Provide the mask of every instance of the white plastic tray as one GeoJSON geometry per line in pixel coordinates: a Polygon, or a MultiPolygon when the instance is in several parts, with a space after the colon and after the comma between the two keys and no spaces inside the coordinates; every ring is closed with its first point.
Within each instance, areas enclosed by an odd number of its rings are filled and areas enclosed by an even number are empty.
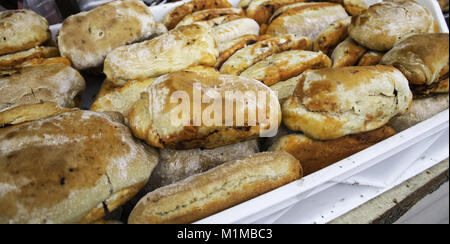
{"type": "MultiPolygon", "coordinates": [[[[309,176],[205,219],[197,222],[203,224],[226,223],[326,223],[338,217],[381,194],[449,157],[449,109],[432,118],[419,124],[376,145],[309,176]]],[[[449,32],[437,1],[431,0],[416,0],[428,9],[432,13],[439,25],[441,32],[449,32]]],[[[183,1],[175,3],[150,7],[156,19],[160,20],[171,9],[188,1],[183,1]]],[[[91,100],[102,81],[96,81],[88,81],[88,89],[82,100],[91,100]]],[[[381,1],[377,0],[364,0],[370,5],[381,1]]],[[[240,0],[229,0],[235,7],[240,0]]],[[[54,34],[60,26],[53,26],[52,30],[54,34]]]]}

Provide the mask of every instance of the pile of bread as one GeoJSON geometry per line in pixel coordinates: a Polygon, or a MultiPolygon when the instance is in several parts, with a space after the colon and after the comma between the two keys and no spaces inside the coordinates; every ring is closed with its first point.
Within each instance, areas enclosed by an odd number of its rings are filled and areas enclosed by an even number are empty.
{"type": "MultiPolygon", "coordinates": [[[[227,0],[193,0],[172,9],[159,24],[145,4],[138,0],[116,0],[66,19],[53,44],[46,20],[29,10],[0,12],[0,223],[105,223],[120,221],[132,224],[147,223],[192,223],[263,194],[315,172],[382,141],[448,108],[449,64],[449,35],[441,33],[430,12],[413,0],[388,0],[368,7],[360,0],[309,1],[305,0],[242,0],[235,9],[227,0]],[[231,113],[258,114],[262,119],[253,124],[248,115],[243,126],[234,121],[230,124],[191,124],[195,119],[194,110],[179,124],[170,123],[170,117],[179,105],[171,101],[171,96],[179,92],[187,93],[194,104],[195,84],[200,85],[202,98],[230,92],[255,93],[274,101],[262,107],[239,103],[231,113]],[[79,110],[81,96],[87,84],[79,72],[86,74],[103,73],[106,78],[90,111],[79,110]],[[271,138],[263,138],[261,131],[276,128],[271,138]]],[[[206,113],[209,104],[201,104],[199,113],[206,113]]]]}

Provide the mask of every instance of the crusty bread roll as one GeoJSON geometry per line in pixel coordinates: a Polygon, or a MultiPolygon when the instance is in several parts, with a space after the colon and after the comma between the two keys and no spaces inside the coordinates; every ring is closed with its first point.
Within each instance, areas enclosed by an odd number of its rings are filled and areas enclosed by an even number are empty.
{"type": "Polygon", "coordinates": [[[314,69],[330,67],[332,63],[329,57],[320,52],[316,52],[299,50],[290,50],[273,55],[255,64],[240,74],[240,76],[258,80],[269,86],[271,86],[281,81],[284,81],[296,76],[309,69],[314,69]]]}
{"type": "Polygon", "coordinates": [[[285,6],[277,10],[271,18],[270,23],[265,33],[270,35],[293,34],[310,38],[314,41],[318,35],[334,21],[348,17],[348,15],[342,5],[333,3],[321,2],[319,3],[299,3],[285,6]]]}
{"type": "Polygon", "coordinates": [[[122,86],[129,80],[152,78],[175,71],[181,70],[189,67],[199,65],[214,66],[217,58],[219,54],[214,37],[209,33],[209,29],[193,23],[193,25],[179,27],[167,33],[148,41],[122,47],[116,49],[107,56],[104,66],[104,72],[109,80],[115,85],[122,86]]]}
{"type": "Polygon", "coordinates": [[[399,41],[409,35],[417,33],[433,33],[439,31],[437,24],[428,10],[413,0],[387,0],[373,5],[359,15],[353,18],[349,28],[349,34],[351,38],[363,46],[376,51],[388,51],[399,41]]]}
{"type": "Polygon", "coordinates": [[[339,67],[352,66],[356,65],[360,59],[367,51],[366,47],[361,46],[355,42],[349,37],[348,37],[335,48],[331,56],[331,58],[333,62],[333,67],[335,68],[339,67]]]}
{"type": "Polygon", "coordinates": [[[253,19],[258,22],[258,24],[262,25],[267,23],[271,17],[275,12],[275,11],[284,6],[289,5],[296,3],[305,2],[310,1],[308,0],[254,0],[249,3],[249,4],[246,10],[246,12],[247,16],[253,19]]]}
{"type": "Polygon", "coordinates": [[[348,135],[370,131],[384,126],[390,119],[407,111],[412,101],[412,95],[407,80],[400,71],[390,66],[359,66],[355,67],[332,68],[308,71],[302,74],[294,94],[285,101],[282,107],[284,124],[290,129],[296,131],[301,131],[310,138],[320,140],[332,140],[348,135]]]}
{"type": "Polygon", "coordinates": [[[312,41],[308,38],[300,37],[290,34],[274,37],[259,41],[252,45],[246,47],[238,51],[229,58],[221,67],[220,72],[224,74],[239,75],[248,68],[257,63],[274,54],[290,50],[312,50],[312,41]]]}
{"type": "Polygon", "coordinates": [[[162,21],[169,30],[175,28],[180,21],[182,21],[185,17],[194,12],[209,9],[227,8],[231,8],[233,6],[226,0],[193,0],[183,4],[171,10],[164,16],[162,21]]]}
{"type": "Polygon", "coordinates": [[[76,99],[85,88],[85,82],[82,76],[74,69],[66,64],[56,63],[50,64],[27,66],[2,77],[0,75],[0,126],[7,124],[16,124],[33,119],[37,119],[41,116],[45,117],[64,108],[76,107],[76,99]]]}
{"type": "Polygon", "coordinates": [[[0,56],[0,70],[10,69],[15,68],[27,61],[34,59],[51,58],[60,56],[58,48],[54,47],[36,47],[28,50],[10,54],[0,56]]]}
{"type": "Polygon", "coordinates": [[[371,66],[380,64],[381,60],[385,54],[386,53],[374,51],[369,51],[365,53],[358,62],[357,66],[371,66]]]}
{"type": "Polygon", "coordinates": [[[207,171],[224,163],[244,158],[259,152],[258,144],[256,140],[252,140],[235,144],[208,150],[197,149],[185,150],[160,149],[160,161],[158,165],[151,176],[148,188],[147,193],[155,189],[181,181],[191,176],[207,171]]]}
{"type": "Polygon", "coordinates": [[[247,35],[258,35],[260,30],[259,26],[253,19],[247,18],[238,18],[214,27],[211,32],[218,46],[223,45],[222,43],[225,43],[242,36],[247,35]]]}
{"type": "Polygon", "coordinates": [[[343,3],[342,3],[345,9],[349,14],[353,16],[357,16],[363,12],[364,10],[368,9],[368,7],[363,0],[343,0],[343,3]]]}
{"type": "Polygon", "coordinates": [[[178,23],[176,27],[182,26],[184,25],[188,25],[201,21],[207,21],[223,16],[244,16],[244,11],[240,8],[220,8],[218,9],[209,9],[196,12],[194,12],[184,17],[183,20],[178,23]]]}
{"type": "Polygon", "coordinates": [[[102,66],[106,56],[117,47],[147,39],[156,32],[156,23],[150,10],[142,1],[136,0],[132,0],[118,1],[116,0],[100,6],[89,12],[84,12],[68,17],[63,23],[58,36],[58,44],[62,56],[71,60],[75,68],[79,70],[93,69],[102,66]]]}
{"type": "Polygon", "coordinates": [[[162,76],[157,80],[142,94],[141,98],[133,107],[128,116],[130,126],[135,136],[146,141],[149,145],[160,148],[184,149],[203,148],[209,149],[232,144],[243,141],[257,138],[263,134],[269,136],[275,132],[281,122],[280,106],[277,98],[272,90],[258,81],[241,77],[211,73],[181,71],[162,76]],[[259,97],[257,104],[256,97],[251,98],[252,93],[259,97]],[[217,107],[218,103],[225,107],[221,110],[217,107]],[[235,103],[234,108],[229,105],[235,103]]]}
{"type": "Polygon", "coordinates": [[[284,136],[276,142],[268,151],[277,151],[288,152],[300,161],[304,172],[304,176],[309,175],[329,166],[354,154],[372,146],[394,135],[395,131],[389,127],[385,126],[379,129],[354,135],[345,136],[338,139],[325,141],[320,141],[308,138],[307,136],[300,134],[284,136]]]}
{"type": "Polygon", "coordinates": [[[220,53],[215,66],[218,70],[223,64],[223,63],[227,61],[233,54],[249,45],[256,43],[258,40],[258,36],[256,35],[244,35],[227,42],[225,42],[218,44],[218,48],[220,53]]]}
{"type": "Polygon", "coordinates": [[[421,122],[426,120],[443,111],[449,108],[449,94],[442,94],[429,97],[414,99],[412,103],[411,107],[408,112],[403,115],[394,118],[389,122],[389,126],[400,132],[409,128],[421,122]]]}
{"type": "Polygon", "coordinates": [[[47,20],[41,16],[30,10],[10,10],[6,11],[0,12],[0,55],[18,52],[30,49],[38,46],[45,42],[51,38],[49,27],[47,20]]]}
{"type": "Polygon", "coordinates": [[[248,200],[270,191],[296,180],[302,177],[302,170],[298,161],[288,153],[273,152],[271,153],[261,153],[244,159],[226,163],[205,173],[196,175],[178,183],[165,187],[159,189],[146,195],[143,199],[141,199],[129,217],[128,224],[183,224],[192,223],[248,200]]]}
{"type": "Polygon", "coordinates": [[[333,48],[343,41],[348,37],[348,27],[351,21],[351,17],[347,17],[336,21],[332,23],[321,32],[316,39],[314,43],[314,51],[321,51],[326,54],[333,48]]]}
{"type": "Polygon", "coordinates": [[[419,34],[411,36],[399,42],[388,52],[384,56],[381,61],[381,64],[394,66],[402,72],[408,79],[411,84],[420,85],[430,85],[441,80],[442,77],[448,76],[449,66],[449,33],[438,33],[436,34],[419,34]]]}
{"type": "Polygon", "coordinates": [[[22,124],[13,128],[0,129],[0,186],[2,194],[0,196],[0,223],[89,223],[100,219],[105,215],[105,211],[111,212],[134,196],[148,180],[153,169],[158,161],[158,153],[154,150],[139,143],[134,139],[126,126],[112,121],[104,114],[80,110],[61,114],[47,119],[22,124]]]}

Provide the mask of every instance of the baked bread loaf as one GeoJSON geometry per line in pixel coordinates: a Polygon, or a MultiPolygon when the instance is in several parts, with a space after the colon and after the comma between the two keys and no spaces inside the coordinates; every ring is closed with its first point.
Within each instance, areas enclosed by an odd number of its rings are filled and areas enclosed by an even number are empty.
{"type": "Polygon", "coordinates": [[[292,50],[312,50],[312,41],[308,38],[300,37],[290,34],[274,37],[259,41],[253,45],[248,46],[238,51],[229,58],[221,67],[220,72],[224,74],[239,75],[248,68],[257,63],[272,55],[285,51],[292,50]]]}
{"type": "MultiPolygon", "coordinates": [[[[440,33],[438,34],[420,34],[411,36],[403,40],[394,46],[389,52],[385,54],[381,61],[382,64],[394,66],[404,74],[412,85],[425,86],[429,86],[442,80],[448,78],[449,68],[449,33],[440,33]]],[[[447,86],[447,90],[443,92],[448,92],[448,84],[447,86]]]]}
{"type": "Polygon", "coordinates": [[[263,135],[270,136],[275,133],[281,122],[280,106],[277,97],[269,88],[258,81],[241,77],[211,73],[183,71],[168,74],[161,77],[152,84],[133,107],[128,116],[130,127],[137,138],[144,140],[151,146],[159,148],[185,149],[202,148],[210,149],[256,138],[263,135]],[[218,103],[225,107],[225,109],[219,109],[218,103]],[[259,102],[253,99],[257,93],[259,102]],[[231,107],[234,102],[236,106],[231,107]],[[265,98],[266,103],[262,104],[265,98]]]}
{"type": "Polygon", "coordinates": [[[39,46],[51,38],[49,27],[47,20],[41,16],[30,10],[9,10],[7,11],[0,12],[0,55],[1,55],[23,51],[39,46]]]}
{"type": "Polygon", "coordinates": [[[265,34],[273,35],[274,36],[282,34],[293,34],[310,38],[314,41],[319,34],[332,23],[338,20],[348,17],[348,15],[342,5],[333,3],[321,2],[317,3],[299,3],[285,6],[277,10],[271,18],[270,23],[265,34]]]}
{"type": "Polygon", "coordinates": [[[352,66],[356,65],[360,59],[367,51],[368,50],[364,47],[359,45],[355,42],[349,37],[346,39],[335,48],[331,56],[331,58],[333,62],[333,67],[335,68],[339,67],[352,66]]]}
{"type": "Polygon", "coordinates": [[[0,70],[14,69],[24,63],[33,59],[50,58],[56,57],[60,56],[58,48],[54,47],[36,47],[28,50],[10,54],[0,56],[0,70]]]}
{"type": "Polygon", "coordinates": [[[343,3],[342,3],[346,11],[352,16],[357,16],[363,12],[364,10],[368,9],[368,8],[364,1],[360,0],[343,0],[343,3]]]}
{"type": "Polygon", "coordinates": [[[208,150],[197,149],[185,150],[161,149],[160,152],[160,162],[154,171],[150,179],[147,193],[155,189],[175,183],[185,179],[196,174],[203,173],[224,163],[245,158],[259,152],[258,144],[256,140],[252,140],[235,144],[208,150]]]}
{"type": "Polygon", "coordinates": [[[232,40],[245,35],[258,35],[260,30],[259,26],[253,19],[247,18],[237,18],[239,19],[232,20],[214,27],[211,32],[218,46],[222,45],[227,42],[232,41],[232,40]]]}
{"type": "Polygon", "coordinates": [[[153,169],[158,162],[158,154],[155,150],[141,144],[134,139],[126,126],[112,121],[104,114],[87,111],[73,111],[38,121],[22,124],[12,128],[0,129],[0,188],[2,193],[0,197],[0,223],[40,223],[90,223],[100,219],[105,215],[105,211],[111,212],[134,196],[148,180],[153,169]]]}
{"type": "Polygon", "coordinates": [[[381,60],[385,54],[386,53],[374,51],[369,51],[365,53],[358,62],[357,66],[371,66],[380,64],[381,60]]]}
{"type": "Polygon", "coordinates": [[[120,47],[116,49],[107,56],[104,66],[104,72],[109,80],[114,84],[122,87],[127,81],[132,80],[149,78],[153,78],[175,71],[198,65],[214,66],[219,53],[215,41],[214,37],[210,34],[208,29],[199,25],[194,24],[179,27],[167,33],[148,41],[131,45],[120,47]]]}
{"type": "Polygon", "coordinates": [[[218,69],[235,53],[241,49],[242,49],[257,42],[260,38],[256,35],[254,35],[250,34],[252,35],[247,35],[241,36],[230,41],[218,44],[218,48],[220,53],[215,66],[218,69]]]}
{"type": "Polygon", "coordinates": [[[309,69],[314,69],[330,67],[332,63],[328,56],[320,52],[315,52],[299,50],[291,50],[272,55],[264,60],[255,64],[240,74],[240,76],[258,80],[269,86],[271,86],[281,81],[284,81],[296,76],[309,69]]]}
{"type": "Polygon", "coordinates": [[[419,98],[413,100],[411,107],[408,112],[403,115],[395,117],[389,122],[389,126],[400,132],[405,130],[421,122],[426,120],[443,111],[449,108],[449,94],[442,94],[429,97],[419,98]]]}
{"type": "Polygon", "coordinates": [[[226,0],[193,0],[175,8],[170,11],[164,16],[162,21],[166,27],[170,30],[176,27],[178,23],[186,17],[194,12],[209,9],[229,8],[234,7],[226,0]]]}
{"type": "Polygon", "coordinates": [[[248,17],[253,19],[258,22],[258,24],[262,25],[267,23],[271,17],[275,12],[275,11],[284,6],[302,2],[306,2],[309,0],[254,0],[249,3],[249,4],[246,10],[246,13],[248,17]]]}
{"type": "Polygon", "coordinates": [[[146,195],[143,199],[141,199],[129,217],[128,224],[185,224],[192,223],[248,200],[270,191],[296,180],[302,177],[302,171],[299,162],[293,157],[287,153],[276,152],[274,153],[261,153],[244,159],[226,163],[205,173],[193,176],[181,182],[165,187],[159,189],[146,195]]]}
{"type": "Polygon", "coordinates": [[[375,51],[388,51],[399,41],[412,34],[423,33],[430,33],[439,32],[437,24],[428,10],[413,0],[387,0],[371,6],[359,15],[353,18],[349,28],[349,34],[351,38],[363,46],[375,51]]]}
{"type": "Polygon", "coordinates": [[[351,21],[351,17],[347,17],[336,21],[332,23],[321,32],[316,39],[314,43],[314,51],[321,51],[326,54],[333,48],[343,41],[348,37],[348,27],[351,21]]]}
{"type": "Polygon", "coordinates": [[[76,70],[65,64],[57,63],[29,66],[13,71],[9,74],[4,76],[0,76],[0,126],[7,124],[15,124],[34,119],[47,116],[64,108],[71,108],[77,106],[77,98],[85,88],[85,82],[83,78],[76,70]]]}
{"type": "Polygon", "coordinates": [[[379,129],[354,135],[348,135],[334,140],[322,141],[311,139],[304,135],[300,134],[284,136],[276,142],[268,151],[275,151],[288,152],[300,161],[304,172],[304,176],[309,175],[329,166],[378,143],[396,134],[395,131],[389,127],[385,126],[379,129]]]}
{"type": "Polygon", "coordinates": [[[178,23],[176,27],[193,24],[197,22],[205,21],[209,21],[219,17],[228,16],[239,16],[244,17],[244,11],[240,8],[221,8],[217,9],[209,9],[196,12],[194,12],[184,17],[183,20],[178,23]]]}
{"type": "Polygon", "coordinates": [[[282,106],[284,124],[290,129],[296,131],[301,131],[310,138],[318,140],[333,140],[347,135],[365,132],[377,129],[387,124],[389,120],[398,115],[404,114],[408,109],[412,101],[412,95],[407,80],[401,72],[390,66],[358,66],[354,67],[331,68],[307,71],[302,74],[293,96],[289,97],[282,106]]]}
{"type": "Polygon", "coordinates": [[[60,30],[58,38],[58,45],[62,56],[68,58],[76,69],[83,70],[98,68],[102,66],[107,55],[116,48],[128,44],[141,41],[148,38],[156,32],[156,23],[150,10],[142,1],[136,0],[116,0],[100,6],[89,12],[84,12],[68,17],[63,23],[60,30]]]}

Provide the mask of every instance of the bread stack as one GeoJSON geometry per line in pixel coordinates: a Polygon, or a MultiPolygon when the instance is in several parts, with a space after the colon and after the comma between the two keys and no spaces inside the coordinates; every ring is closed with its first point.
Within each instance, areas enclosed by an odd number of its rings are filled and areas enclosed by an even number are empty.
{"type": "Polygon", "coordinates": [[[448,34],[440,33],[429,11],[413,0],[389,0],[368,7],[360,0],[242,0],[236,8],[226,0],[191,0],[171,9],[158,24],[143,2],[136,0],[116,0],[100,6],[92,11],[72,16],[65,20],[57,38],[59,51],[64,58],[46,59],[50,54],[40,54],[39,59],[27,55],[38,49],[43,53],[41,45],[49,39],[48,26],[42,18],[29,11],[0,14],[0,28],[7,25],[6,40],[0,40],[0,223],[108,223],[111,219],[134,224],[179,224],[192,223],[229,208],[313,173],[382,141],[448,108],[448,34]],[[78,71],[104,74],[105,80],[90,111],[75,110],[85,83],[78,71]],[[31,32],[21,33],[20,21],[38,24],[31,32]],[[15,54],[15,61],[2,66],[2,58],[15,54]]]}

